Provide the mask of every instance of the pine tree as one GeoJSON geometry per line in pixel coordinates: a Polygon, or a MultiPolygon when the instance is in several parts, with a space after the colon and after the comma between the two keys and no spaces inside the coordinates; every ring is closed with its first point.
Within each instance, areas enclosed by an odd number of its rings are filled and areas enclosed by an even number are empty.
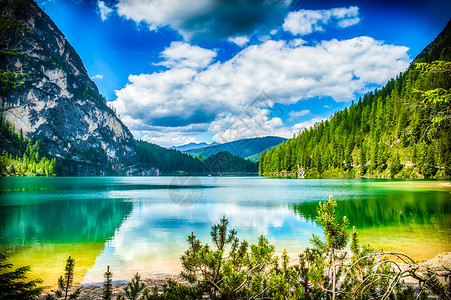
{"type": "Polygon", "coordinates": [[[11,264],[5,263],[6,259],[5,253],[0,253],[0,299],[21,300],[38,299],[43,289],[36,286],[42,282],[41,278],[29,281],[24,281],[28,278],[26,273],[30,271],[30,267],[28,266],[20,267],[14,270],[15,271],[6,272],[7,269],[10,269],[14,266],[11,264]]]}
{"type": "Polygon", "coordinates": [[[110,300],[112,296],[112,275],[114,275],[110,272],[110,268],[111,267],[107,266],[107,270],[104,275],[105,279],[104,283],[103,284],[103,292],[102,299],[106,300],[110,300]]]}
{"type": "Polygon", "coordinates": [[[126,295],[128,299],[133,300],[139,299],[138,298],[139,294],[143,291],[145,287],[144,283],[142,283],[140,276],[137,272],[132,279],[127,285],[124,289],[126,295]]]}
{"type": "Polygon", "coordinates": [[[66,263],[64,277],[60,276],[58,280],[58,286],[59,290],[57,292],[57,296],[60,297],[64,294],[64,298],[65,300],[70,299],[77,299],[80,293],[80,289],[78,287],[72,294],[68,294],[72,286],[74,277],[75,261],[75,259],[74,259],[69,256],[66,263]]]}

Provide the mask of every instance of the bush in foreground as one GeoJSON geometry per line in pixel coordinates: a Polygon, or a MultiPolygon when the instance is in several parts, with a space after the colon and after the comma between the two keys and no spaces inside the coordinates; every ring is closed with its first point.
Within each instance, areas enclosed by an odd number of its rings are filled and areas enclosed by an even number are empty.
{"type": "Polygon", "coordinates": [[[28,281],[26,281],[27,277],[27,273],[31,270],[29,266],[20,267],[12,271],[5,271],[14,267],[12,264],[5,263],[6,261],[6,253],[0,253],[0,299],[8,299],[12,300],[17,299],[22,299],[26,300],[31,299],[37,299],[42,292],[42,288],[38,288],[37,285],[43,281],[39,279],[28,281]]]}
{"type": "MultiPolygon", "coordinates": [[[[438,275],[430,270],[422,271],[413,259],[402,253],[377,251],[369,245],[361,245],[358,240],[358,234],[354,227],[351,235],[347,230],[350,223],[346,216],[340,221],[336,215],[337,202],[330,197],[328,202],[319,203],[317,222],[323,227],[324,239],[314,235],[311,240],[313,247],[305,250],[299,257],[299,263],[291,265],[285,250],[280,259],[274,255],[274,247],[261,235],[257,244],[249,246],[246,241],[239,241],[234,230],[228,231],[228,220],[222,217],[219,224],[213,226],[211,230],[212,243],[214,247],[201,243],[193,233],[187,239],[189,248],[181,258],[183,268],[182,277],[192,284],[199,296],[207,295],[212,299],[427,299],[429,294],[437,296],[441,299],[450,299],[450,294],[438,279],[438,275]],[[416,291],[402,281],[406,276],[418,281],[419,289],[416,291]],[[350,252],[343,250],[349,246],[350,252]]],[[[450,273],[444,275],[449,279],[450,273]]]]}

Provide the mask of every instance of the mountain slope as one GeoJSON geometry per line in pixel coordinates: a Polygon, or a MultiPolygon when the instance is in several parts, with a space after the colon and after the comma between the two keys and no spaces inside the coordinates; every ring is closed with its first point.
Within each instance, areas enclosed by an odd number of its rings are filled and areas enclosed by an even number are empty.
{"type": "Polygon", "coordinates": [[[263,154],[259,163],[259,173],[263,175],[277,175],[301,177],[353,177],[446,178],[451,177],[451,114],[450,110],[451,98],[451,24],[449,22],[442,34],[418,56],[406,72],[391,80],[381,89],[370,93],[348,108],[336,113],[328,120],[315,124],[312,128],[302,131],[294,138],[263,154]]]}
{"type": "Polygon", "coordinates": [[[279,137],[271,136],[266,137],[252,138],[239,140],[222,144],[211,146],[185,151],[188,154],[195,156],[199,156],[205,158],[207,158],[217,153],[225,151],[244,158],[259,153],[268,148],[281,143],[287,139],[279,137]]]}
{"type": "Polygon", "coordinates": [[[254,162],[249,161],[231,153],[226,151],[216,153],[208,158],[203,162],[205,167],[209,173],[217,174],[216,173],[222,174],[223,173],[252,173],[256,174],[258,171],[258,164],[254,162]]]}
{"type": "Polygon", "coordinates": [[[0,3],[0,62],[2,86],[0,92],[0,107],[3,118],[14,125],[16,131],[21,131],[25,137],[41,141],[41,150],[48,155],[59,159],[59,166],[64,166],[66,173],[82,175],[108,173],[113,173],[137,159],[133,144],[133,136],[127,128],[119,119],[113,110],[106,105],[106,101],[90,78],[80,58],[61,32],[45,13],[31,0],[5,0],[0,3]]]}
{"type": "Polygon", "coordinates": [[[274,148],[278,146],[278,144],[267,148],[260,152],[249,156],[244,159],[246,159],[253,162],[259,162],[260,159],[262,154],[269,151],[274,148]]]}

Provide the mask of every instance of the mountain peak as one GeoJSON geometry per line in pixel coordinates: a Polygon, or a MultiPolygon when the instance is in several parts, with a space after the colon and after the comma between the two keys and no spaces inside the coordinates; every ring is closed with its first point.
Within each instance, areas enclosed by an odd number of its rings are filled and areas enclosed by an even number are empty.
{"type": "Polygon", "coordinates": [[[451,19],[447,24],[443,31],[419,54],[416,57],[412,63],[421,62],[431,62],[435,60],[451,60],[451,19]]]}
{"type": "Polygon", "coordinates": [[[14,124],[16,130],[23,132],[24,136],[42,142],[42,149],[50,155],[66,161],[69,166],[68,173],[79,174],[92,174],[120,168],[135,156],[133,145],[133,136],[108,105],[89,75],[79,56],[50,18],[31,0],[7,0],[1,2],[0,11],[1,30],[0,38],[2,81],[3,86],[0,92],[0,107],[3,118],[14,124]]]}

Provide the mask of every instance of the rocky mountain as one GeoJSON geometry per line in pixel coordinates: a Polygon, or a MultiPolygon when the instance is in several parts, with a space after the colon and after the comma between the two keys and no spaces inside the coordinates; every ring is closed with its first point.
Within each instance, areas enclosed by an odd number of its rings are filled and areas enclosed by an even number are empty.
{"type": "Polygon", "coordinates": [[[40,140],[42,152],[52,157],[56,157],[65,168],[67,174],[84,175],[114,174],[137,161],[132,134],[117,116],[112,108],[108,107],[106,100],[99,92],[95,84],[90,78],[79,56],[54,23],[32,0],[1,0],[0,5],[0,68],[1,72],[0,107],[2,116],[15,126],[15,131],[21,131],[24,136],[33,140],[40,140]]]}

